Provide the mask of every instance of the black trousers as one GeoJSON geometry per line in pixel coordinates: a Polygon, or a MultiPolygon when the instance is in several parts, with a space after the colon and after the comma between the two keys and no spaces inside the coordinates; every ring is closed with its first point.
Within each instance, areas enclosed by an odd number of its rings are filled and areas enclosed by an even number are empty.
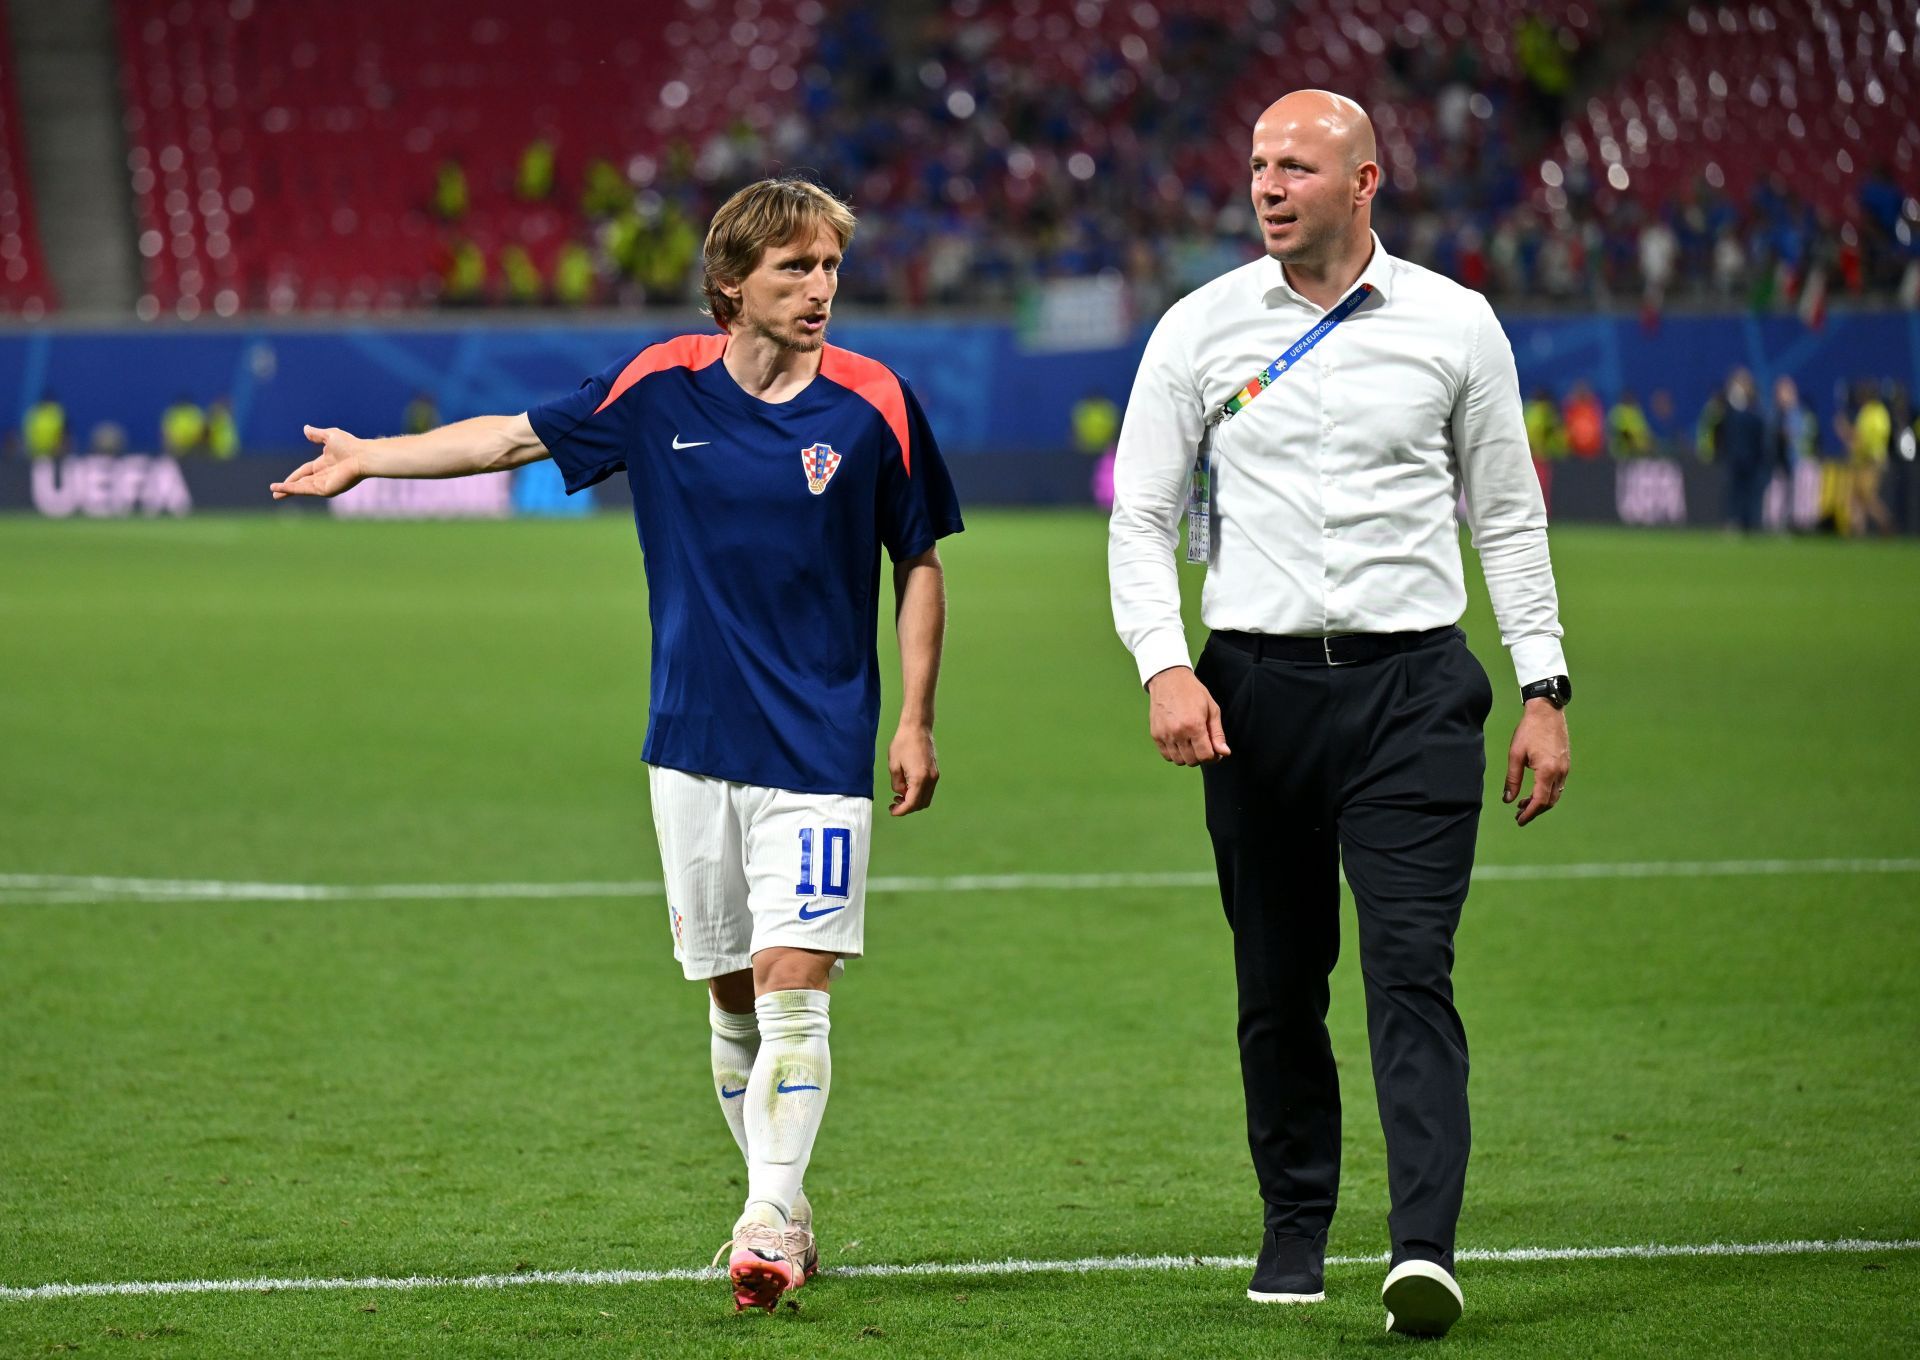
{"type": "Polygon", "coordinates": [[[1416,649],[1355,664],[1302,663],[1257,656],[1215,636],[1205,648],[1196,671],[1220,705],[1231,757],[1204,770],[1206,813],[1225,911],[1233,932],[1239,1007],[1238,1030],[1251,1150],[1269,1230],[1321,1256],[1336,1203],[1341,1142],[1338,1077],[1325,1022],[1338,944],[1341,864],[1354,893],[1374,1077],[1387,1154],[1393,1260],[1434,1260],[1450,1270],[1470,1144],[1467,1045],[1452,995],[1453,938],[1469,885],[1485,769],[1483,730],[1492,702],[1491,682],[1456,628],[1416,649]]]}
{"type": "Polygon", "coordinates": [[[1772,479],[1772,466],[1767,464],[1729,464],[1726,471],[1726,520],[1747,532],[1756,532],[1763,527],[1765,495],[1772,479]]]}

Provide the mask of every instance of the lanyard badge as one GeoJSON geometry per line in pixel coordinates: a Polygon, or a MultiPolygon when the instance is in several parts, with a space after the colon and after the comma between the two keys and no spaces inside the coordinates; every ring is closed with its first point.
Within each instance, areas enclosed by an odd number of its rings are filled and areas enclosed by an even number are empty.
{"type": "Polygon", "coordinates": [[[1212,474],[1210,446],[1212,439],[1212,428],[1210,424],[1205,432],[1194,464],[1190,471],[1186,512],[1187,516],[1186,562],[1208,564],[1212,556],[1212,474]]]}
{"type": "Polygon", "coordinates": [[[1187,504],[1188,530],[1186,560],[1190,563],[1210,563],[1213,553],[1214,472],[1212,454],[1213,437],[1217,428],[1244,408],[1282,376],[1373,294],[1374,284],[1362,283],[1260,373],[1224,404],[1209,415],[1193,467],[1190,471],[1187,504]]]}

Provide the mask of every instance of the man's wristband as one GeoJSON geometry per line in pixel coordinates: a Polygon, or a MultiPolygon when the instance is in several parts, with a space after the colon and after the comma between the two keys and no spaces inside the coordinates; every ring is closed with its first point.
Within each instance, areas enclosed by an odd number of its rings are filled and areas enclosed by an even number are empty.
{"type": "Polygon", "coordinates": [[[1521,689],[1523,704],[1534,699],[1544,698],[1556,709],[1563,709],[1571,702],[1572,692],[1570,678],[1564,675],[1559,675],[1528,684],[1521,689]]]}

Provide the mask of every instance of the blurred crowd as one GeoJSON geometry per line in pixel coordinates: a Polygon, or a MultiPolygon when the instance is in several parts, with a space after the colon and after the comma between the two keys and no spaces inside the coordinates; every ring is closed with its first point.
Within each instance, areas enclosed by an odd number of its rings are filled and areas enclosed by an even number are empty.
{"type": "MultiPolygon", "coordinates": [[[[183,392],[161,411],[152,444],[143,439],[136,446],[139,450],[154,449],[172,458],[203,457],[224,461],[236,457],[242,451],[238,425],[230,398],[223,396],[204,403],[183,392]]],[[[57,392],[46,389],[26,409],[18,437],[18,448],[29,459],[51,459],[78,452],[114,456],[130,451],[128,431],[120,423],[111,420],[96,422],[81,440],[72,428],[68,411],[57,392]]]]}
{"type": "MultiPolygon", "coordinates": [[[[1150,53],[1118,46],[1071,81],[1046,79],[1030,64],[992,59],[993,30],[959,4],[942,10],[911,45],[862,7],[829,18],[790,109],[764,130],[739,124],[699,145],[676,144],[660,156],[572,163],[565,148],[541,139],[491,165],[443,164],[432,200],[446,231],[441,268],[446,303],[681,305],[695,296],[701,232],[712,211],[733,188],[775,166],[812,175],[854,203],[862,229],[841,281],[850,302],[909,307],[1006,306],[1037,282],[1102,274],[1127,280],[1135,314],[1144,317],[1255,252],[1238,140],[1222,144],[1220,97],[1246,71],[1249,35],[1209,16],[1167,12],[1150,53]],[[523,202],[566,209],[566,244],[538,255],[515,243],[490,251],[462,232],[468,176],[509,177],[523,202]]],[[[1512,72],[1492,72],[1468,39],[1388,49],[1383,89],[1403,98],[1377,222],[1388,249],[1503,299],[1531,303],[1663,305],[1678,298],[1819,309],[1826,294],[1920,295],[1920,210],[1883,166],[1863,175],[1853,218],[1837,222],[1776,179],[1737,199],[1711,165],[1685,193],[1654,208],[1613,192],[1584,160],[1552,166],[1542,186],[1541,142],[1594,46],[1529,14],[1514,35],[1512,72]]]]}
{"type": "Polygon", "coordinates": [[[1920,422],[1904,384],[1891,380],[1860,380],[1837,387],[1825,422],[1791,375],[1780,374],[1764,394],[1749,370],[1739,367],[1691,418],[1681,416],[1667,390],[1654,390],[1644,405],[1635,391],[1621,391],[1609,406],[1583,381],[1558,394],[1537,387],[1527,395],[1524,411],[1528,442],[1550,502],[1554,465],[1566,459],[1698,460],[1720,469],[1725,524],[1744,533],[1772,526],[1851,536],[1892,533],[1895,520],[1885,501],[1884,486],[1894,461],[1911,464],[1920,450],[1920,422]],[[1768,495],[1779,499],[1769,514],[1768,495]]]}
{"type": "MultiPolygon", "coordinates": [[[[31,459],[52,459],[75,453],[116,456],[131,451],[152,449],[174,458],[206,457],[220,462],[234,458],[243,451],[232,399],[223,395],[203,403],[190,394],[181,393],[161,411],[150,444],[144,439],[131,446],[126,428],[114,420],[96,422],[82,439],[72,427],[68,409],[56,391],[44,390],[26,409],[17,437],[18,451],[31,459]]],[[[399,432],[419,435],[442,424],[441,414],[431,392],[416,391],[400,413],[399,432]]],[[[4,443],[10,449],[16,442],[11,436],[4,443]]]]}
{"type": "Polygon", "coordinates": [[[1746,305],[1759,312],[1792,306],[1817,323],[1829,294],[1897,300],[1912,306],[1920,292],[1920,221],[1889,175],[1871,174],[1860,189],[1860,222],[1836,223],[1796,196],[1776,177],[1739,202],[1701,177],[1684,197],[1650,210],[1623,196],[1599,201],[1577,167],[1566,178],[1573,185],[1566,210],[1556,213],[1526,202],[1450,214],[1418,209],[1400,253],[1483,291],[1509,300],[1577,304],[1634,303],[1654,311],[1674,300],[1746,305]]]}
{"type": "MultiPolygon", "coordinates": [[[[1695,412],[1682,413],[1666,389],[1653,389],[1644,403],[1634,390],[1619,391],[1608,403],[1584,380],[1559,393],[1537,386],[1526,395],[1523,410],[1528,445],[1551,513],[1556,468],[1569,461],[1611,459],[1666,476],[1657,483],[1672,487],[1682,464],[1704,464],[1718,471],[1724,523],[1740,532],[1791,530],[1849,537],[1895,533],[1898,518],[1886,503],[1890,472],[1906,469],[1892,484],[1903,498],[1914,493],[1916,456],[1920,454],[1920,417],[1904,384],[1893,380],[1861,380],[1836,387],[1824,417],[1790,374],[1778,375],[1765,390],[1741,367],[1695,412]]],[[[201,403],[183,393],[161,412],[151,448],[171,458],[231,459],[241,452],[237,423],[228,397],[201,403]]],[[[97,423],[82,442],[72,433],[66,408],[55,391],[45,391],[27,407],[18,434],[4,441],[31,459],[56,459],[71,453],[118,455],[130,451],[127,431],[112,420],[97,423]]],[[[1121,405],[1103,391],[1089,390],[1067,411],[1071,447],[1089,460],[1094,500],[1110,505],[1114,448],[1124,415],[1121,405]]],[[[416,435],[439,426],[442,417],[431,393],[414,393],[401,413],[400,430],[416,435]]],[[[1619,486],[1634,485],[1632,467],[1620,468],[1619,486]]]]}

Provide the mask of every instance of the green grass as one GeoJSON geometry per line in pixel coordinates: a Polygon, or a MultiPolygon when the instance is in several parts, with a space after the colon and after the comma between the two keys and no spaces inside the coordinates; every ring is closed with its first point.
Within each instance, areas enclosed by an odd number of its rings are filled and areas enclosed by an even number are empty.
{"type": "MultiPolygon", "coordinates": [[[[703,1266],[734,1214],[744,1178],[707,1086],[703,998],[672,964],[660,900],[38,904],[0,890],[0,1283],[703,1266]]],[[[343,524],[312,517],[106,524],[0,520],[0,871],[326,882],[654,879],[658,871],[640,764],[647,640],[638,556],[625,523],[343,524]]],[[[1920,1236],[1920,1159],[1914,1157],[1920,874],[1483,882],[1461,928],[1458,987],[1474,1050],[1475,1150],[1461,1244],[1490,1247],[1920,1236]]],[[[1241,1130],[1227,933],[1208,891],[1166,890],[882,895],[835,1005],[835,1096],[810,1176],[827,1264],[1253,1250],[1260,1220],[1241,1130]]],[[[1913,547],[1558,530],[1554,542],[1574,674],[1574,772],[1563,807],[1522,831],[1496,800],[1512,705],[1496,706],[1482,863],[1913,856],[1920,727],[1912,713],[1920,555],[1913,547]]],[[[1315,1355],[1381,1348],[1377,1267],[1340,1266],[1324,1307],[1280,1314],[1243,1303],[1241,1273],[819,1280],[777,1317],[732,1317],[718,1283],[0,1302],[0,1354],[488,1354],[1315,1355]]],[[[934,810],[877,831],[875,874],[1204,869],[1196,777],[1153,756],[1137,687],[1106,616],[1101,521],[1085,514],[983,515],[946,549],[953,614],[939,725],[944,778],[934,810]]],[[[1448,1346],[1488,1354],[1910,1354],[1920,1252],[1868,1256],[1463,1265],[1469,1312],[1448,1346]]],[[[1385,1184],[1350,932],[1332,1018],[1347,1085],[1346,1163],[1334,1253],[1382,1251],[1385,1184]]],[[[1501,693],[1511,673],[1478,597],[1466,624],[1501,693]]]]}

